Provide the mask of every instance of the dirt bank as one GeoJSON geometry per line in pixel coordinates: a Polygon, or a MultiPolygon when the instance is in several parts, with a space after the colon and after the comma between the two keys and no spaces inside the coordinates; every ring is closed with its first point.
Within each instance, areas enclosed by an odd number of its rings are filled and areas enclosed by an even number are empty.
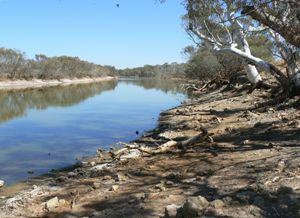
{"type": "Polygon", "coordinates": [[[23,89],[32,88],[45,87],[63,85],[81,84],[97,82],[106,81],[112,80],[117,78],[108,76],[107,77],[87,78],[64,79],[56,80],[42,80],[38,79],[30,80],[24,80],[4,81],[0,81],[0,90],[12,90],[23,89]]]}
{"type": "MultiPolygon", "coordinates": [[[[192,217],[196,214],[201,217],[300,217],[300,123],[299,98],[294,98],[279,104],[269,100],[269,92],[257,90],[250,94],[233,91],[224,91],[219,90],[206,93],[197,99],[165,112],[161,114],[159,126],[136,141],[135,145],[157,146],[171,140],[183,140],[199,133],[201,127],[205,127],[212,136],[213,141],[201,142],[189,146],[186,150],[176,149],[168,153],[152,155],[135,150],[116,159],[112,159],[108,153],[99,151],[97,157],[91,158],[82,162],[82,166],[70,171],[54,173],[26,190],[14,195],[13,198],[3,199],[0,213],[0,217],[164,217],[167,210],[169,217],[188,217],[192,217]]],[[[5,195],[9,194],[9,188],[5,188],[0,195],[5,195]]]]}

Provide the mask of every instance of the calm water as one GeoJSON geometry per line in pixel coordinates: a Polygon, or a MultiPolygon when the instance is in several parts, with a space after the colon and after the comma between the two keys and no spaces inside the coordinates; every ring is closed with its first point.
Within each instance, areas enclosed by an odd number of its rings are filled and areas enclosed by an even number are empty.
{"type": "Polygon", "coordinates": [[[34,171],[35,175],[43,174],[50,170],[68,166],[75,163],[75,159],[83,156],[94,155],[97,148],[107,148],[119,141],[127,142],[137,138],[136,131],[142,132],[154,128],[157,124],[157,118],[161,111],[177,105],[186,98],[180,92],[179,85],[165,81],[157,81],[149,80],[124,80],[101,83],[63,87],[45,88],[11,92],[0,92],[0,179],[9,184],[28,178],[27,171],[34,171]]]}

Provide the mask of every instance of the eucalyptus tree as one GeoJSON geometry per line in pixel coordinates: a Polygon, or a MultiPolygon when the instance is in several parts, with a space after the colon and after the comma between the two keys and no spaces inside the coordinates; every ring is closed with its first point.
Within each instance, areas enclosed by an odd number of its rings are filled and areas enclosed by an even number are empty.
{"type": "MultiPolygon", "coordinates": [[[[235,17],[238,12],[239,6],[232,1],[226,0],[187,0],[185,3],[187,13],[184,17],[186,31],[194,40],[198,44],[204,44],[212,49],[216,54],[226,48],[234,48],[247,55],[252,56],[249,44],[246,38],[247,38],[249,24],[249,20],[245,19],[235,19],[235,17]]],[[[247,77],[251,83],[255,84],[259,83],[262,79],[255,66],[248,63],[249,62],[244,61],[243,66],[247,74],[247,77]]]]}
{"type": "Polygon", "coordinates": [[[300,73],[297,64],[293,55],[294,48],[287,43],[277,32],[267,27],[261,26],[259,23],[248,16],[244,16],[241,9],[245,6],[245,2],[236,0],[188,0],[184,1],[187,13],[184,17],[186,31],[194,40],[198,44],[207,44],[215,54],[232,54],[241,59],[244,60],[244,67],[247,73],[248,78],[252,83],[257,84],[262,80],[255,67],[254,66],[258,67],[274,75],[281,84],[286,93],[291,94],[299,94],[300,88],[300,73]],[[267,31],[266,34],[271,38],[277,52],[285,61],[288,66],[290,74],[288,76],[272,64],[262,59],[255,56],[251,53],[250,47],[246,37],[251,34],[261,34],[263,31],[267,31]]]}
{"type": "Polygon", "coordinates": [[[243,9],[242,13],[250,16],[261,23],[270,28],[274,31],[278,33],[284,38],[291,44],[299,48],[300,46],[300,0],[240,0],[243,5],[243,9]]]}

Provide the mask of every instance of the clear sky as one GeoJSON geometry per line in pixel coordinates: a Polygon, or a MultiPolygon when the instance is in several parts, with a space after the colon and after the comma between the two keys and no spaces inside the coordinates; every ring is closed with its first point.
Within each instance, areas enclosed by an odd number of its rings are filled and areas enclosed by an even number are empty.
{"type": "Polygon", "coordinates": [[[169,0],[163,4],[156,3],[156,0],[0,0],[0,47],[13,48],[24,51],[30,59],[36,54],[44,54],[48,56],[57,56],[62,55],[77,56],[85,60],[104,65],[112,65],[118,68],[141,66],[145,64],[162,64],[166,62],[183,62],[184,60],[181,53],[182,49],[191,43],[182,27],[182,22],[180,18],[184,13],[184,9],[181,4],[182,0],[169,0]]]}

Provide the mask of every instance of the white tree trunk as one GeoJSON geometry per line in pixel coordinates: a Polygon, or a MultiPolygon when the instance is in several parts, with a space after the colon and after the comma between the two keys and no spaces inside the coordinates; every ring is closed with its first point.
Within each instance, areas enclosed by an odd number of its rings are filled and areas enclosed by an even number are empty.
{"type": "Polygon", "coordinates": [[[253,65],[248,64],[244,64],[244,68],[247,74],[247,77],[249,81],[253,84],[255,84],[262,80],[262,79],[257,70],[255,66],[253,65]]]}
{"type": "MultiPolygon", "coordinates": [[[[260,68],[265,71],[270,73],[275,76],[276,79],[280,82],[284,89],[284,90],[289,91],[290,86],[290,82],[288,78],[277,68],[273,65],[257,57],[252,56],[241,50],[236,48],[233,46],[229,47],[231,48],[225,48],[218,51],[223,52],[229,52],[243,59],[247,62],[252,64],[260,68]]],[[[299,82],[300,84],[300,74],[298,78],[297,76],[297,83],[299,82]]]]}
{"type": "MultiPolygon", "coordinates": [[[[232,21],[233,26],[237,29],[234,32],[234,37],[240,46],[243,51],[250,56],[252,56],[251,52],[250,47],[246,39],[246,36],[244,32],[242,24],[237,20],[236,19],[233,23],[232,21]]],[[[250,65],[247,63],[245,63],[244,66],[245,72],[246,70],[248,80],[253,84],[256,84],[262,80],[262,79],[255,66],[254,65],[250,65]]]]}

